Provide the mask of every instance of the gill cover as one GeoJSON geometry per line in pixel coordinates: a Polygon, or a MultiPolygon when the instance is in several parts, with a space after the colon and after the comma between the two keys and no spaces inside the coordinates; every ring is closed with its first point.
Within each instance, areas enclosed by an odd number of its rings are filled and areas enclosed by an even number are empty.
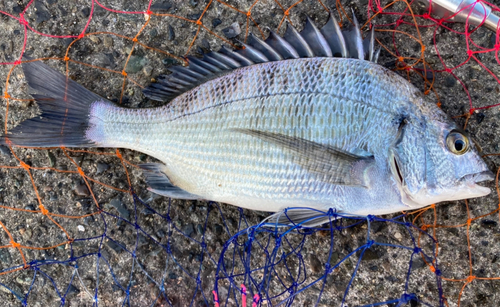
{"type": "Polygon", "coordinates": [[[405,204],[411,207],[421,207],[410,197],[419,193],[426,185],[426,169],[427,169],[425,137],[421,128],[423,123],[415,118],[403,118],[399,126],[398,135],[392,150],[389,155],[389,164],[392,173],[401,192],[402,200],[405,204]]]}

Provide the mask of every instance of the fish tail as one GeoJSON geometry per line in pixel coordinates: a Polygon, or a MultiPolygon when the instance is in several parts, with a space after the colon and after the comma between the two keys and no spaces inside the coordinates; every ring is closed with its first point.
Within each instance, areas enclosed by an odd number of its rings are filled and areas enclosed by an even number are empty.
{"type": "Polygon", "coordinates": [[[30,88],[30,93],[37,103],[41,111],[41,115],[23,122],[11,130],[5,135],[0,137],[0,144],[6,144],[16,146],[39,147],[94,147],[98,145],[87,133],[92,127],[91,107],[94,102],[108,103],[112,103],[91,92],[62,74],[39,61],[24,62],[22,66],[27,83],[30,88]]]}

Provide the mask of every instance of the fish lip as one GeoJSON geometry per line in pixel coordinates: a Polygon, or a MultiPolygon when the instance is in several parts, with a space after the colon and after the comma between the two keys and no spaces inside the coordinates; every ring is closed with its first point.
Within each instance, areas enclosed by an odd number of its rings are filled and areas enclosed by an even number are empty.
{"type": "Polygon", "coordinates": [[[489,171],[491,170],[488,170],[477,173],[471,174],[466,175],[461,178],[461,181],[466,182],[466,183],[475,185],[475,184],[494,180],[496,177],[493,172],[489,171]]]}
{"type": "Polygon", "coordinates": [[[496,176],[491,171],[487,170],[482,172],[476,173],[463,176],[460,181],[464,183],[471,191],[475,191],[474,197],[485,196],[491,193],[491,189],[482,185],[478,184],[483,182],[495,180],[496,176]]]}

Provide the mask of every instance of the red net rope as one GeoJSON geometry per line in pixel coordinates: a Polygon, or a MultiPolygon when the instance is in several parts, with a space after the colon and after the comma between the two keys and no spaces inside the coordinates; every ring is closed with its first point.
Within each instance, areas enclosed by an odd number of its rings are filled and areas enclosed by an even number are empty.
{"type": "MultiPolygon", "coordinates": [[[[12,38],[10,58],[0,59],[4,79],[2,88],[4,132],[31,114],[16,114],[24,106],[31,105],[32,100],[25,94],[25,89],[17,88],[23,78],[19,67],[27,48],[38,49],[30,43],[38,36],[50,38],[57,44],[64,45],[63,56],[43,56],[32,60],[49,60],[49,65],[64,64],[66,75],[73,78],[73,72],[99,71],[121,86],[110,90],[118,103],[123,103],[133,87],[137,92],[152,80],[137,76],[130,63],[138,52],[184,62],[184,58],[206,40],[235,47],[232,40],[225,37],[220,28],[214,26],[214,16],[219,9],[229,13],[223,19],[240,21],[242,28],[241,37],[246,38],[250,32],[266,37],[266,17],[272,17],[268,25],[278,31],[283,30],[285,20],[300,27],[299,11],[317,15],[325,20],[330,6],[335,7],[341,23],[349,21],[351,14],[342,2],[326,3],[320,0],[286,1],[282,0],[237,2],[212,0],[197,4],[196,14],[178,14],[169,10],[164,2],[151,1],[135,5],[136,11],[123,8],[111,2],[93,0],[77,2],[78,10],[84,8],[87,13],[80,15],[68,12],[68,16],[55,16],[56,22],[50,27],[55,33],[44,32],[35,18],[39,3],[32,0],[18,7],[19,12],[12,7],[0,8],[1,21],[7,25],[4,31],[12,38]],[[101,44],[108,35],[120,41],[120,47],[127,55],[125,61],[111,65],[101,65],[91,56],[86,58],[77,52],[86,44],[101,44]],[[164,26],[168,23],[179,26],[185,38],[183,54],[171,52],[168,45],[151,41],[151,27],[164,26]],[[102,18],[96,15],[97,9],[108,18],[129,18],[135,26],[115,32],[98,31],[102,18]],[[57,22],[74,24],[58,28],[57,22]],[[63,29],[72,29],[67,34],[63,29]]],[[[460,110],[447,110],[467,127],[474,116],[495,115],[500,89],[499,68],[500,32],[492,33],[482,28],[453,23],[449,19],[438,19],[428,10],[405,0],[389,2],[370,0],[366,3],[357,3],[357,11],[365,16],[363,28],[375,26],[383,53],[382,60],[387,67],[399,71],[426,94],[435,96],[439,105],[446,101],[440,97],[448,91],[458,92],[455,97],[465,102],[460,110]],[[462,87],[444,88],[436,82],[457,83],[462,87]],[[488,80],[488,87],[483,84],[483,80],[488,80]]],[[[42,162],[33,160],[42,149],[28,149],[10,148],[14,163],[0,165],[4,176],[16,177],[22,174],[29,184],[20,187],[28,193],[27,199],[33,201],[33,209],[5,202],[0,205],[2,217],[13,214],[23,220],[43,219],[64,234],[47,247],[22,239],[27,227],[22,231],[0,220],[5,243],[0,249],[7,249],[15,255],[16,266],[0,273],[5,276],[25,269],[37,255],[34,251],[52,250],[71,245],[78,234],[74,229],[66,229],[66,220],[82,220],[102,213],[104,196],[113,193],[133,197],[131,178],[137,174],[137,159],[129,151],[52,149],[66,159],[67,167],[45,166],[42,162]],[[47,194],[51,189],[41,177],[48,172],[56,174],[53,179],[78,178],[84,191],[95,205],[93,211],[84,214],[77,207],[62,215],[52,206],[47,206],[40,193],[47,194]],[[76,158],[83,154],[120,165],[126,182],[119,184],[99,179],[76,158]]],[[[443,280],[451,285],[445,288],[446,305],[459,305],[464,296],[471,295],[479,284],[500,279],[500,272],[492,266],[482,268],[475,259],[489,258],[483,255],[490,253],[484,245],[481,232],[489,233],[497,226],[499,215],[498,199],[481,202],[475,199],[473,209],[468,202],[460,202],[462,224],[450,224],[440,215],[444,212],[437,205],[410,214],[415,225],[432,232],[439,245],[436,254],[437,259],[451,251],[458,244],[467,251],[466,255],[457,256],[457,262],[449,272],[443,271],[443,280]],[[456,229],[452,245],[447,245],[450,229],[456,229]],[[474,256],[478,249],[484,254],[474,256]]],[[[488,4],[497,15],[500,9],[492,3],[480,0],[474,5],[488,4]]],[[[36,54],[54,54],[49,49],[40,47],[36,54]]],[[[429,270],[435,272],[435,264],[425,261],[429,270]]],[[[489,146],[488,156],[496,155],[494,146],[489,146]]]]}

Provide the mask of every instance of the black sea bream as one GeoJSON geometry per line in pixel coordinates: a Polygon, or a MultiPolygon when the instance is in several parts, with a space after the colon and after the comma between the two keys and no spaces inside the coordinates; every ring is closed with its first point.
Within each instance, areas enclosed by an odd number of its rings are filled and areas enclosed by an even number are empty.
{"type": "MultiPolygon", "coordinates": [[[[112,147],[134,149],[156,158],[163,163],[142,165],[151,191],[169,197],[183,199],[203,199],[222,202],[249,209],[278,212],[288,207],[308,207],[326,211],[331,208],[343,213],[356,215],[383,214],[423,207],[437,202],[484,196],[491,190],[476,184],[494,177],[478,154],[472,140],[446,115],[406,80],[376,63],[379,54],[374,47],[374,31],[363,42],[358,24],[341,30],[332,15],[328,23],[319,30],[309,18],[302,33],[289,25],[283,38],[272,32],[265,42],[252,35],[243,49],[232,51],[226,48],[206,54],[203,59],[188,57],[189,65],[169,68],[175,73],[162,77],[143,92],[150,98],[169,102],[162,107],[142,109],[124,108],[96,95],[40,62],[23,63],[26,79],[42,112],[41,116],[28,120],[11,130],[3,142],[21,146],[112,147]]],[[[315,215],[299,210],[290,212],[293,222],[301,222],[315,215]]]]}

